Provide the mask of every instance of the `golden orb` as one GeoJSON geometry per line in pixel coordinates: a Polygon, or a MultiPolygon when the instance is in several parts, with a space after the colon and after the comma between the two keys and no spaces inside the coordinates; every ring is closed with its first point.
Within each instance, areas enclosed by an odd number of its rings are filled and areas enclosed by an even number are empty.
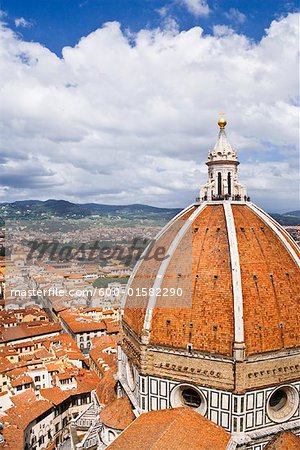
{"type": "Polygon", "coordinates": [[[225,127],[227,123],[226,119],[224,117],[220,117],[218,121],[218,124],[221,129],[225,128],[225,127]]]}

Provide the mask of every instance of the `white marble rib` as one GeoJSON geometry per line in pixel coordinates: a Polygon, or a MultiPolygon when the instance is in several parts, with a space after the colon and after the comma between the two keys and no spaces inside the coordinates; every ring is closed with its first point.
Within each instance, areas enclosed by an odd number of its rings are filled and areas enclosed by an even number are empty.
{"type": "Polygon", "coordinates": [[[235,342],[242,343],[244,342],[244,332],[243,309],[243,301],[242,288],[240,267],[238,247],[236,232],[233,214],[232,209],[230,202],[225,201],[223,204],[225,215],[226,223],[229,245],[231,264],[232,284],[233,288],[234,310],[234,322],[235,338],[235,342]]]}

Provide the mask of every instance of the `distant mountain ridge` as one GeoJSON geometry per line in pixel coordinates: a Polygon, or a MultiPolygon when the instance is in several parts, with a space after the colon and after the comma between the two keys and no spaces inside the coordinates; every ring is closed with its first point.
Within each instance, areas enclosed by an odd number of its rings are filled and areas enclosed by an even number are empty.
{"type": "MultiPolygon", "coordinates": [[[[52,217],[75,218],[81,218],[95,216],[119,216],[123,218],[156,219],[163,219],[168,220],[175,216],[181,209],[179,208],[162,208],[140,204],[118,205],[112,205],[92,203],[78,204],[63,200],[50,199],[45,201],[37,200],[25,200],[12,202],[0,203],[0,217],[3,221],[4,219],[27,218],[52,217]]],[[[296,225],[300,226],[300,209],[282,214],[274,213],[269,214],[282,225],[296,225]]]]}
{"type": "Polygon", "coordinates": [[[50,199],[45,201],[35,200],[29,200],[1,203],[0,206],[0,216],[2,219],[9,218],[15,218],[21,216],[25,218],[50,217],[66,217],[80,218],[94,216],[112,215],[112,216],[148,218],[158,217],[167,219],[173,217],[182,209],[178,208],[162,208],[139,204],[123,205],[110,205],[93,203],[79,204],[74,203],[64,200],[58,200],[50,199]]]}
{"type": "Polygon", "coordinates": [[[274,213],[270,213],[271,216],[278,222],[282,225],[287,226],[300,226],[300,210],[298,211],[289,212],[282,214],[274,213]]]}

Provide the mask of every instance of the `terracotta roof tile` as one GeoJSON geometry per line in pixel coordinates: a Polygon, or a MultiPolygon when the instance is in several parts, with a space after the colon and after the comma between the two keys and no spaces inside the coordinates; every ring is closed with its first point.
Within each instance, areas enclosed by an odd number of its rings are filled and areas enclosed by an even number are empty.
{"type": "Polygon", "coordinates": [[[4,416],[0,419],[3,425],[3,431],[4,443],[0,444],[0,448],[11,450],[24,450],[24,433],[22,428],[18,424],[13,421],[10,421],[8,417],[4,416]]]}
{"type": "Polygon", "coordinates": [[[37,336],[55,332],[61,332],[61,326],[56,323],[51,323],[43,324],[45,323],[38,324],[34,323],[34,327],[32,324],[27,324],[23,323],[15,327],[7,328],[1,331],[0,336],[0,342],[9,342],[21,339],[26,339],[37,336]]]}
{"type": "Polygon", "coordinates": [[[20,394],[13,396],[11,398],[12,401],[17,408],[21,407],[21,408],[27,405],[31,404],[37,400],[35,392],[32,388],[30,388],[25,391],[20,393],[20,394]]]}
{"type": "Polygon", "coordinates": [[[120,430],[124,430],[135,418],[132,408],[132,406],[127,396],[120,398],[115,400],[110,404],[105,407],[100,413],[100,421],[108,427],[120,430]]]}
{"type": "Polygon", "coordinates": [[[30,423],[46,412],[51,410],[52,406],[53,407],[51,403],[45,400],[38,400],[34,402],[23,403],[22,405],[18,405],[18,407],[12,407],[4,412],[8,416],[8,420],[12,423],[18,424],[23,431],[30,423]]]}
{"type": "Polygon", "coordinates": [[[192,409],[187,407],[169,409],[151,412],[142,414],[125,429],[123,433],[108,447],[111,450],[170,450],[171,448],[175,450],[189,450],[193,449],[202,450],[225,450],[230,439],[230,436],[224,429],[210,421],[192,409]]]}
{"type": "Polygon", "coordinates": [[[59,388],[57,387],[53,387],[51,388],[41,389],[40,392],[41,396],[46,400],[47,400],[55,405],[59,405],[61,403],[66,399],[70,397],[72,394],[69,390],[63,391],[59,388]]]}
{"type": "Polygon", "coordinates": [[[59,315],[61,318],[67,325],[73,333],[87,332],[96,331],[105,331],[107,327],[104,321],[100,321],[79,313],[76,311],[65,310],[59,313],[59,315]]]}
{"type": "Polygon", "coordinates": [[[25,375],[11,382],[11,385],[14,387],[21,386],[27,384],[31,384],[33,381],[31,377],[27,375],[25,375]]]}
{"type": "Polygon", "coordinates": [[[105,405],[112,403],[117,397],[116,390],[116,381],[113,375],[112,371],[108,370],[110,371],[105,372],[98,385],[96,391],[97,396],[100,404],[105,405]]]}
{"type": "Polygon", "coordinates": [[[300,438],[293,433],[291,432],[282,432],[273,438],[265,448],[265,450],[299,450],[300,448],[300,438]]]}

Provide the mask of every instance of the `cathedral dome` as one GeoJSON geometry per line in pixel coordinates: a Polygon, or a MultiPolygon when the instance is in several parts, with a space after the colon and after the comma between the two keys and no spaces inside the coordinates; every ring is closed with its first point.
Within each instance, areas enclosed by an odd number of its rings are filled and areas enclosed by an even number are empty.
{"type": "Polygon", "coordinates": [[[300,310],[299,306],[300,294],[299,250],[283,228],[262,210],[249,201],[214,201],[190,206],[176,217],[159,235],[147,258],[141,261],[131,282],[124,315],[124,322],[139,338],[151,344],[180,348],[229,356],[234,356],[234,349],[245,350],[246,356],[296,347],[300,347],[300,310]],[[159,248],[164,249],[166,256],[164,260],[153,257],[159,248]],[[165,291],[167,296],[156,296],[150,289],[165,291]],[[140,296],[143,287],[146,293],[145,297],[140,296]]]}
{"type": "Polygon", "coordinates": [[[225,131],[225,118],[218,122],[220,129],[219,136],[213,151],[208,154],[208,182],[201,188],[198,200],[179,214],[161,231],[136,268],[128,287],[123,318],[124,326],[131,330],[142,343],[221,355],[242,359],[246,356],[300,347],[300,290],[300,254],[298,246],[275,220],[250,201],[244,186],[239,183],[237,171],[237,156],[228,141],[225,131]]]}

